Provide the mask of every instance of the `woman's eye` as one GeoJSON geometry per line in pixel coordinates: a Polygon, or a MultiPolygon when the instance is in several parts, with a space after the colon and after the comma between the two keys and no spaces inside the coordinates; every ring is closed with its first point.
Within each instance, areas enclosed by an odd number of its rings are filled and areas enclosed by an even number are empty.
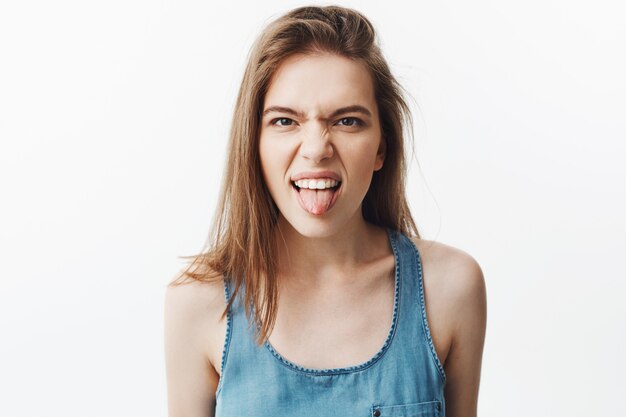
{"type": "Polygon", "coordinates": [[[358,126],[362,124],[360,120],[356,118],[352,117],[345,117],[347,118],[343,118],[338,121],[338,124],[349,127],[358,126]]]}
{"type": "Polygon", "coordinates": [[[278,119],[274,119],[272,122],[273,125],[282,126],[289,126],[293,124],[293,120],[288,118],[276,118],[278,119]]]}

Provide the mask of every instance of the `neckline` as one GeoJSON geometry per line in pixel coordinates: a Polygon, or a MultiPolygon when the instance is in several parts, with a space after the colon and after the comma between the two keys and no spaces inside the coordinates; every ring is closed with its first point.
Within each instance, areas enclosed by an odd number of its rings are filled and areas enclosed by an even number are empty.
{"type": "Polygon", "coordinates": [[[267,339],[264,344],[265,347],[280,364],[294,371],[311,375],[331,375],[346,374],[361,371],[373,365],[383,356],[390,346],[397,327],[399,304],[400,285],[401,281],[399,272],[400,266],[399,255],[395,233],[392,229],[385,227],[393,253],[395,262],[394,273],[394,305],[391,325],[387,337],[378,352],[368,360],[359,364],[346,367],[319,369],[303,367],[288,360],[278,353],[267,339]]]}

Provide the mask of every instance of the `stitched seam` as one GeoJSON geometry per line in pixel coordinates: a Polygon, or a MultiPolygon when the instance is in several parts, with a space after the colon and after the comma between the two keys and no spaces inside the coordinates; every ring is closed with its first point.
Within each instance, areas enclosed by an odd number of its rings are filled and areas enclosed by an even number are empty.
{"type": "MultiPolygon", "coordinates": [[[[231,336],[232,316],[231,309],[228,309],[227,313],[226,332],[224,346],[222,352],[221,366],[220,377],[216,391],[216,400],[219,395],[221,391],[223,385],[224,375],[224,370],[229,350],[231,336]]],[[[230,294],[227,280],[224,278],[224,289],[226,304],[228,304],[230,298],[230,294]]]]}
{"type": "Polygon", "coordinates": [[[376,404],[371,407],[372,412],[377,409],[381,411],[402,410],[406,413],[409,412],[413,417],[413,414],[409,411],[410,407],[421,407],[418,411],[420,415],[425,413],[429,414],[434,411],[439,411],[442,406],[442,401],[435,399],[434,400],[422,402],[406,404],[388,405],[376,404]]]}

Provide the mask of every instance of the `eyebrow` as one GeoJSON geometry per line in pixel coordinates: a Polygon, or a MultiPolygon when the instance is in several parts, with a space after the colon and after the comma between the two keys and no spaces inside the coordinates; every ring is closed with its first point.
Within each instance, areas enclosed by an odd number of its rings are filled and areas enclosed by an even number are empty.
{"type": "MultiPolygon", "coordinates": [[[[335,110],[329,117],[331,118],[336,117],[342,114],[351,113],[360,113],[370,117],[372,116],[370,111],[365,107],[361,105],[352,105],[344,107],[335,110]]],[[[293,115],[299,117],[304,117],[304,113],[295,110],[288,107],[278,106],[271,106],[264,110],[262,115],[263,117],[272,112],[284,113],[293,115]]]]}

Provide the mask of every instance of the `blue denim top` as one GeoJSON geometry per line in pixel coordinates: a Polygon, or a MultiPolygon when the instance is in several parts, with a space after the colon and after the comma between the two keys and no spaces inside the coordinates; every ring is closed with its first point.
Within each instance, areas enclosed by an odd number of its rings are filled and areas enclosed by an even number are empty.
{"type": "MultiPolygon", "coordinates": [[[[288,416],[309,417],[339,416],[344,417],[412,417],[445,416],[444,388],[446,379],[445,373],[434,348],[426,316],[421,260],[417,248],[409,238],[395,230],[387,229],[395,260],[395,286],[394,305],[391,328],[381,349],[369,360],[358,365],[332,369],[313,369],[302,367],[285,359],[267,341],[261,346],[255,345],[253,330],[248,324],[241,302],[235,301],[227,316],[227,328],[221,367],[221,375],[216,392],[216,417],[284,417],[288,416]]],[[[230,295],[230,287],[226,279],[225,291],[226,301],[230,295]]]]}

